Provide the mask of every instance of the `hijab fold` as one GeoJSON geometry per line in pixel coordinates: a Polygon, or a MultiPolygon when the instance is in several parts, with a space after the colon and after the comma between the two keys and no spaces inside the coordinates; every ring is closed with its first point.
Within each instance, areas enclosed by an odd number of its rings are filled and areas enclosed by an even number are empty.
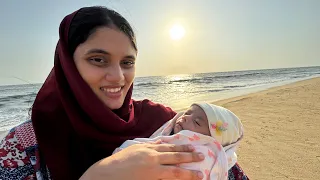
{"type": "Polygon", "coordinates": [[[73,55],[69,53],[68,46],[68,37],[69,27],[77,11],[64,18],[60,25],[59,39],[55,53],[54,62],[54,66],[52,70],[38,93],[33,105],[31,117],[39,147],[41,156],[44,160],[50,172],[51,177],[56,180],[73,179],[78,179],[91,165],[100,160],[111,155],[114,149],[121,145],[125,140],[132,139],[139,137],[148,137],[156,130],[167,121],[172,118],[175,114],[171,109],[158,104],[153,103],[149,100],[135,101],[131,99],[133,86],[131,86],[120,109],[115,110],[111,110],[101,101],[98,98],[82,78],[74,64],[73,55]]]}

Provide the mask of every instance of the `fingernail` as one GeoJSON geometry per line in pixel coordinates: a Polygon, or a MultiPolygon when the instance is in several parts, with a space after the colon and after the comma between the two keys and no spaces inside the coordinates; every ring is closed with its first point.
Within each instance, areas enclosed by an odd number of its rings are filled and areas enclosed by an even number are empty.
{"type": "Polygon", "coordinates": [[[198,155],[200,159],[204,159],[205,158],[203,154],[202,153],[198,153],[198,155]]]}
{"type": "Polygon", "coordinates": [[[197,173],[198,178],[202,179],[203,178],[203,174],[200,172],[197,173]]]}
{"type": "Polygon", "coordinates": [[[194,146],[190,145],[188,145],[188,149],[192,151],[194,150],[194,146]]]}

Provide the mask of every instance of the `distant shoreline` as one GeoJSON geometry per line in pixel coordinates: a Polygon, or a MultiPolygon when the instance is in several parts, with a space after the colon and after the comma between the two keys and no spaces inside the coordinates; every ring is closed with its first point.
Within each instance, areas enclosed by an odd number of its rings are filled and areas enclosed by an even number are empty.
{"type": "MultiPolygon", "coordinates": [[[[275,84],[271,84],[259,86],[255,88],[252,88],[244,89],[240,91],[230,92],[230,93],[218,98],[213,98],[209,96],[208,97],[204,97],[202,101],[211,102],[215,102],[227,100],[233,98],[235,98],[256,93],[263,91],[269,90],[270,89],[279,87],[283,86],[288,85],[302,81],[308,80],[320,77],[320,75],[315,75],[315,76],[303,78],[301,79],[294,79],[286,81],[274,83],[275,84]]],[[[172,108],[176,111],[179,112],[184,110],[188,108],[186,107],[173,107],[169,106],[172,108]]]]}

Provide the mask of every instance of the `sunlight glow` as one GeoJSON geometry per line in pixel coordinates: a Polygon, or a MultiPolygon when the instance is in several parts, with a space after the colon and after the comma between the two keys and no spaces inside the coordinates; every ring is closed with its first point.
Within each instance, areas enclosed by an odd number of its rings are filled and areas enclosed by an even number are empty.
{"type": "Polygon", "coordinates": [[[184,27],[178,24],[176,24],[172,26],[170,30],[170,36],[172,40],[179,40],[185,36],[185,31],[184,27]]]}

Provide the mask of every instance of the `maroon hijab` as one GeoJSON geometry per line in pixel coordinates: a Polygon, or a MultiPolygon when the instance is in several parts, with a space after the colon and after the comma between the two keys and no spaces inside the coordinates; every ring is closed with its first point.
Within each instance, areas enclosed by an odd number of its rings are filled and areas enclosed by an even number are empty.
{"type": "Polygon", "coordinates": [[[155,104],[147,100],[141,101],[135,101],[131,99],[133,85],[127,94],[123,105],[120,109],[113,111],[108,108],[98,98],[82,78],[77,70],[72,57],[68,50],[68,33],[70,24],[77,11],[64,18],[60,25],[60,37],[56,49],[53,68],[39,92],[33,105],[32,114],[32,120],[40,151],[40,155],[43,159],[49,169],[51,177],[56,180],[77,179],[95,162],[111,155],[114,149],[119,146],[126,140],[138,137],[148,137],[163,124],[176,114],[170,109],[158,104],[155,104]]]}

